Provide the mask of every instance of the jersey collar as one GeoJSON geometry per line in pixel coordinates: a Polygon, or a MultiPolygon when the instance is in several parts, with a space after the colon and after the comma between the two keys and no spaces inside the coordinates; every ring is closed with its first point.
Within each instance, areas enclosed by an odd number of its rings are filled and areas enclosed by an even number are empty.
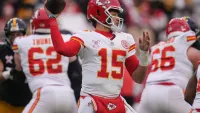
{"type": "Polygon", "coordinates": [[[109,39],[112,40],[115,38],[115,34],[111,33],[113,32],[108,32],[97,30],[94,31],[103,35],[109,39]]]}

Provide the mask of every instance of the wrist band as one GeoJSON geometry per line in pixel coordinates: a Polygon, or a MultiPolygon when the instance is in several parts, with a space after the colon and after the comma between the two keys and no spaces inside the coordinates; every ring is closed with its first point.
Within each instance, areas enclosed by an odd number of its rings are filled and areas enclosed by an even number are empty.
{"type": "Polygon", "coordinates": [[[140,50],[139,60],[139,64],[142,66],[148,66],[148,61],[149,51],[146,51],[140,50]]]}

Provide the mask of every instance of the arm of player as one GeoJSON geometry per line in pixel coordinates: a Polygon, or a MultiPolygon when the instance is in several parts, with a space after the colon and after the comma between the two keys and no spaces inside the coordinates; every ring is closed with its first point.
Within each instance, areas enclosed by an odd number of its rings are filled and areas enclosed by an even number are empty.
{"type": "Polygon", "coordinates": [[[78,58],[79,57],[75,57],[75,60],[74,58],[70,60],[71,62],[69,64],[68,71],[68,75],[71,82],[71,86],[74,91],[75,97],[77,102],[80,96],[80,93],[82,81],[82,69],[81,64],[78,58]]]}
{"type": "MultiPolygon", "coordinates": [[[[3,57],[6,57],[2,54],[0,54],[0,81],[7,80],[10,76],[10,70],[4,71],[4,65],[2,59],[3,61],[3,57]]],[[[0,53],[3,53],[4,49],[3,51],[3,47],[0,47],[0,53]]]]}
{"type": "Polygon", "coordinates": [[[149,51],[148,51],[150,47],[150,40],[148,32],[144,33],[143,31],[143,38],[140,38],[139,41],[140,52],[139,61],[135,55],[131,55],[133,56],[127,58],[125,62],[126,67],[128,71],[132,77],[134,81],[138,83],[142,83],[144,81],[148,66],[148,57],[149,51]]]}
{"type": "Polygon", "coordinates": [[[68,57],[71,57],[77,55],[80,49],[81,49],[81,45],[78,41],[74,40],[72,40],[72,39],[67,42],[64,42],[64,41],[60,32],[58,28],[58,26],[55,18],[50,18],[50,24],[51,36],[53,44],[55,49],[58,53],[68,57]]]}
{"type": "Polygon", "coordinates": [[[191,106],[193,103],[194,99],[196,95],[197,80],[196,75],[195,73],[190,79],[187,85],[185,93],[185,101],[189,103],[191,106]]]}
{"type": "Polygon", "coordinates": [[[20,54],[19,53],[15,53],[14,55],[15,65],[16,63],[15,69],[18,71],[22,71],[21,61],[20,54]]]}
{"type": "MultiPolygon", "coordinates": [[[[193,103],[194,98],[195,98],[197,83],[196,72],[190,79],[186,88],[185,97],[185,101],[192,105],[193,103]]],[[[193,47],[189,47],[188,51],[187,52],[188,57],[191,62],[193,65],[194,70],[197,70],[199,65],[200,57],[199,58],[200,54],[200,51],[193,47]]]]}

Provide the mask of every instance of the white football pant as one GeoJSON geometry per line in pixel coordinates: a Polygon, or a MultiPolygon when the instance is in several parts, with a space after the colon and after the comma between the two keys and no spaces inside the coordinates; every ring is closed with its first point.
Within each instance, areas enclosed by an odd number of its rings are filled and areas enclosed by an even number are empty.
{"type": "Polygon", "coordinates": [[[27,106],[25,108],[22,113],[77,113],[77,110],[76,103],[73,90],[68,86],[57,86],[53,85],[51,86],[46,86],[41,88],[34,92],[33,96],[31,100],[27,106]]]}
{"type": "Polygon", "coordinates": [[[179,86],[173,85],[168,86],[160,85],[150,85],[146,87],[143,92],[142,95],[140,103],[138,107],[138,113],[189,113],[191,109],[191,107],[184,99],[184,95],[183,91],[179,86]]]}

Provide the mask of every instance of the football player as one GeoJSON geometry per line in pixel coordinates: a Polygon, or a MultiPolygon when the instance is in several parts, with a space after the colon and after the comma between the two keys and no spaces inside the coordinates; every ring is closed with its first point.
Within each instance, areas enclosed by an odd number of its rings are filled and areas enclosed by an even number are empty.
{"type": "Polygon", "coordinates": [[[143,92],[140,104],[138,110],[139,113],[189,113],[191,106],[184,101],[184,93],[187,84],[190,78],[194,72],[197,68],[198,64],[200,52],[192,46],[197,40],[195,33],[191,29],[188,23],[182,18],[175,18],[171,19],[166,28],[166,32],[167,40],[163,42],[160,42],[151,48],[151,67],[150,72],[147,79],[146,86],[143,92]]]}
{"type": "Polygon", "coordinates": [[[21,113],[24,108],[28,103],[30,100],[32,95],[30,91],[27,83],[24,82],[25,78],[22,72],[19,72],[12,69],[15,67],[14,58],[14,53],[12,49],[13,41],[16,37],[26,35],[27,27],[25,23],[22,19],[18,18],[11,18],[6,24],[4,29],[6,38],[5,44],[1,44],[0,47],[0,80],[2,81],[0,84],[0,113],[21,113]],[[17,76],[10,76],[14,74],[17,76]]]}
{"type": "MultiPolygon", "coordinates": [[[[50,31],[50,22],[46,13],[44,9],[38,9],[34,14],[31,20],[32,34],[28,36],[24,37],[19,37],[15,39],[14,44],[15,59],[16,65],[16,70],[20,71],[23,69],[26,76],[29,87],[33,95],[32,99],[29,103],[25,108],[22,113],[76,113],[76,103],[73,90],[71,88],[71,84],[69,79],[67,75],[68,63],[77,59],[73,57],[70,58],[62,56],[56,52],[54,48],[51,40],[50,31]]],[[[63,35],[63,40],[67,41],[71,35],[63,35]]]]}
{"type": "MultiPolygon", "coordinates": [[[[185,101],[189,103],[191,106],[192,104],[192,108],[190,113],[200,113],[200,103],[199,99],[200,85],[200,66],[198,62],[198,68],[190,79],[187,86],[185,93],[185,101]]],[[[200,30],[197,25],[192,19],[188,17],[184,17],[183,19],[185,19],[188,23],[193,31],[195,32],[197,37],[199,37],[200,35],[200,30]]],[[[200,50],[200,43],[199,38],[192,46],[197,49],[200,50]]],[[[198,52],[199,54],[199,51],[198,52]]]]}
{"type": "Polygon", "coordinates": [[[122,27],[123,23],[123,19],[118,16],[123,10],[119,4],[118,0],[90,0],[87,11],[87,17],[92,23],[95,28],[95,31],[87,30],[80,31],[74,34],[68,42],[64,42],[57,25],[56,18],[59,14],[52,14],[49,10],[45,9],[49,17],[51,32],[51,37],[56,51],[61,54],[70,57],[78,54],[82,61],[82,82],[81,97],[79,102],[79,106],[78,113],[110,113],[108,112],[117,113],[136,113],[126,102],[120,95],[121,88],[122,88],[124,73],[125,66],[134,80],[139,83],[143,82],[145,75],[146,70],[148,63],[149,37],[148,33],[145,32],[139,42],[140,53],[139,60],[135,54],[136,50],[135,49],[136,47],[134,39],[132,35],[119,31],[122,27]]]}

